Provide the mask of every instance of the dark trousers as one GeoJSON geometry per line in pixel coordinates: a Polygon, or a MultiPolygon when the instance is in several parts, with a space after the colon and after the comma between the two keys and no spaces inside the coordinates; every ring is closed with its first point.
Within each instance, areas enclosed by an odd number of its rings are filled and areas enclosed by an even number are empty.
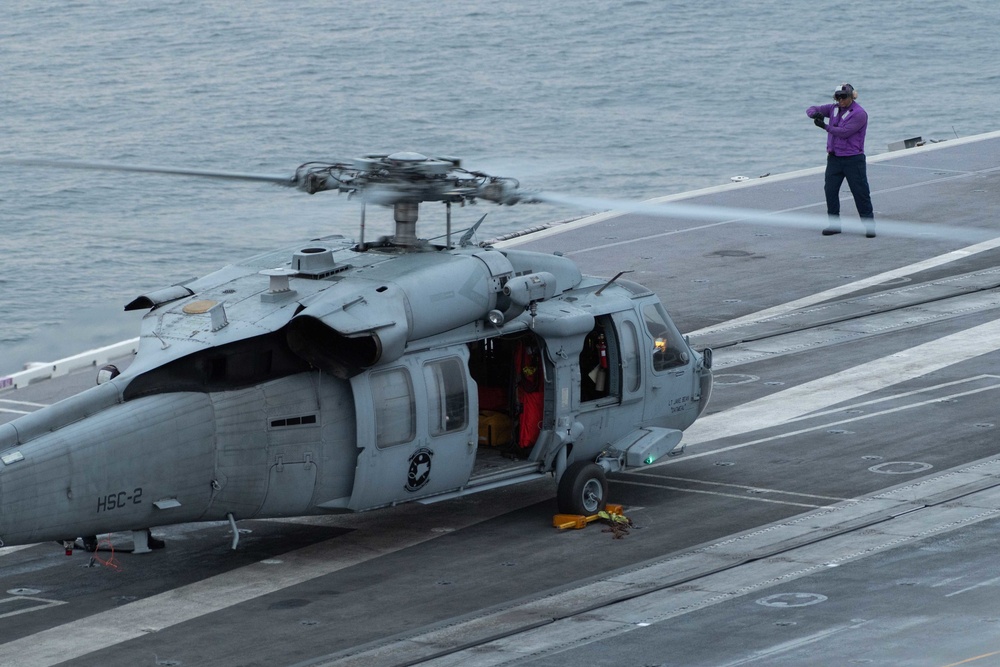
{"type": "Polygon", "coordinates": [[[839,157],[829,153],[825,174],[825,192],[829,216],[840,216],[840,202],[839,195],[842,184],[845,178],[853,196],[860,218],[874,218],[869,186],[866,171],[866,157],[862,154],[844,157],[839,157]]]}

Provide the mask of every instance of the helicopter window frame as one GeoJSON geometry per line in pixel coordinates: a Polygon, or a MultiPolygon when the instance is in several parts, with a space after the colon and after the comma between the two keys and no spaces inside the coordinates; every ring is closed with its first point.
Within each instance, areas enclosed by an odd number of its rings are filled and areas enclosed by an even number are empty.
{"type": "Polygon", "coordinates": [[[459,357],[450,357],[426,362],[423,367],[424,377],[427,390],[430,435],[435,437],[464,430],[468,424],[468,387],[466,377],[465,365],[459,357]]]}
{"type": "Polygon", "coordinates": [[[672,326],[663,306],[658,302],[646,304],[642,309],[643,319],[648,333],[652,339],[651,367],[654,372],[664,372],[686,365],[689,358],[686,347],[678,331],[672,326]]]}
{"type": "Polygon", "coordinates": [[[622,320],[620,327],[620,344],[622,360],[623,378],[623,383],[627,392],[633,394],[639,391],[642,385],[641,359],[641,350],[638,331],[635,323],[631,320],[622,320]]]}
{"type": "Polygon", "coordinates": [[[607,405],[611,401],[619,403],[623,395],[621,343],[616,324],[610,315],[597,315],[594,327],[585,337],[579,360],[581,377],[579,400],[581,404],[590,404],[607,405]],[[602,335],[604,339],[605,364],[601,365],[598,343],[602,335]],[[600,374],[601,370],[605,371],[603,381],[598,385],[595,375],[600,374]]]}
{"type": "Polygon", "coordinates": [[[376,446],[382,448],[397,446],[412,442],[416,434],[416,403],[411,374],[406,367],[395,367],[389,369],[370,372],[369,383],[374,407],[376,446]]]}

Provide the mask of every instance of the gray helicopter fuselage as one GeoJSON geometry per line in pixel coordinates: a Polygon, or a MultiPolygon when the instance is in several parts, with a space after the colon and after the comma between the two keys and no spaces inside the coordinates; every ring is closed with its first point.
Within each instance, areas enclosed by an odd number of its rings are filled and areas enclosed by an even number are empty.
{"type": "Polygon", "coordinates": [[[711,389],[710,360],[687,345],[652,292],[634,282],[584,277],[569,259],[553,255],[481,247],[379,246],[361,250],[341,237],[329,237],[251,258],[197,280],[140,296],[126,308],[146,308],[138,355],[121,376],[0,427],[0,544],[19,544],[201,520],[262,518],[365,510],[408,501],[444,498],[553,473],[558,478],[574,461],[616,460],[611,471],[679,452],[680,433],[705,409],[711,389]],[[515,455],[506,472],[477,470],[477,460],[506,448],[515,455]]]}

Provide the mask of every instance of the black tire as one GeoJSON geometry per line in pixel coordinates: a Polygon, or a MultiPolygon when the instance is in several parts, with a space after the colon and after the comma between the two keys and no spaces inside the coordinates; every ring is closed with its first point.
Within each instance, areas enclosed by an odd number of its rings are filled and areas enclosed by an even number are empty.
{"type": "Polygon", "coordinates": [[[607,503],[608,485],[604,469],[595,463],[587,461],[578,461],[569,466],[560,480],[557,493],[557,502],[560,513],[587,516],[593,515],[604,509],[607,503]]]}

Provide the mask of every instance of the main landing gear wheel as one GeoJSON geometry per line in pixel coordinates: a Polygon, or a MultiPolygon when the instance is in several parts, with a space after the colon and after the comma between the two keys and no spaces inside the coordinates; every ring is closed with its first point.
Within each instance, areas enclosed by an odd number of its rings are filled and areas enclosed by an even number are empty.
{"type": "Polygon", "coordinates": [[[604,509],[607,501],[608,485],[604,469],[596,463],[585,461],[579,461],[570,465],[564,473],[558,485],[557,500],[560,513],[587,516],[593,515],[604,509]]]}

